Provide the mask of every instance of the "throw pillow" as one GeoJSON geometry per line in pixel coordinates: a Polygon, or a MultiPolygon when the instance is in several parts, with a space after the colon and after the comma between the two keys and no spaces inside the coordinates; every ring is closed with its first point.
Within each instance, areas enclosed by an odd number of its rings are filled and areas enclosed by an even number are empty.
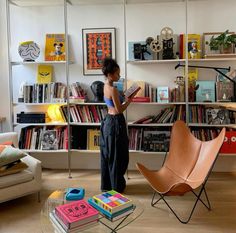
{"type": "Polygon", "coordinates": [[[17,173],[23,171],[21,170],[26,170],[24,169],[28,168],[27,164],[26,164],[20,160],[16,161],[7,165],[5,165],[1,167],[0,168],[0,177],[3,176],[4,176],[17,173]]]}
{"type": "Polygon", "coordinates": [[[18,160],[26,156],[27,154],[22,151],[22,150],[15,148],[11,146],[4,145],[0,145],[0,167],[2,166],[18,160]]]}

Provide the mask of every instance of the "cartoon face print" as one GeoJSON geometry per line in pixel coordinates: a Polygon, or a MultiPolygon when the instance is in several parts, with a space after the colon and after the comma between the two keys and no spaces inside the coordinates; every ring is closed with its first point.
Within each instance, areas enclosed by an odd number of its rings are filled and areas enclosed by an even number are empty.
{"type": "Polygon", "coordinates": [[[62,50],[63,44],[61,43],[54,43],[55,55],[61,55],[64,53],[60,50],[62,50]]]}

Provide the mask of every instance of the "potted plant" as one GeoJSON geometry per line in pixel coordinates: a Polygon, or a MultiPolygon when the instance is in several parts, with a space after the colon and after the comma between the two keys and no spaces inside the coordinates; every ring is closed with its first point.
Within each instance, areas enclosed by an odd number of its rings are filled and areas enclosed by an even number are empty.
{"type": "Polygon", "coordinates": [[[234,53],[235,51],[236,38],[236,34],[229,33],[229,30],[226,30],[226,31],[222,33],[218,36],[216,37],[213,35],[208,43],[208,41],[205,43],[208,44],[211,50],[215,51],[218,50],[223,54],[228,53],[234,53]]]}

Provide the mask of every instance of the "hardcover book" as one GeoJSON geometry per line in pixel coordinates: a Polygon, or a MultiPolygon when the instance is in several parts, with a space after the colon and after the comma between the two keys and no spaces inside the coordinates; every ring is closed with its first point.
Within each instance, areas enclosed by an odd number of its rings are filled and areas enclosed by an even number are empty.
{"type": "Polygon", "coordinates": [[[45,61],[65,61],[65,34],[46,34],[45,52],[45,61]]]}
{"type": "Polygon", "coordinates": [[[87,132],[87,149],[90,150],[99,150],[100,148],[100,130],[94,129],[88,129],[87,132]]]}
{"type": "Polygon", "coordinates": [[[224,124],[230,124],[229,111],[230,110],[221,108],[219,109],[210,108],[206,109],[206,123],[211,124],[217,125],[224,124]]]}
{"type": "Polygon", "coordinates": [[[84,225],[85,224],[97,220],[99,215],[99,212],[85,201],[86,200],[79,200],[77,201],[73,201],[73,202],[57,206],[55,209],[55,214],[63,223],[69,229],[84,225]]]}
{"type": "Polygon", "coordinates": [[[102,208],[104,209],[111,214],[113,214],[129,207],[133,204],[132,200],[119,193],[114,190],[111,190],[98,195],[93,196],[92,198],[94,202],[102,208]]]}
{"type": "MultiPolygon", "coordinates": [[[[126,97],[130,97],[131,95],[137,91],[139,91],[141,88],[138,84],[137,82],[132,82],[132,83],[125,92],[126,93],[124,93],[126,97]]],[[[138,95],[137,93],[136,97],[138,95]]]]}
{"type": "Polygon", "coordinates": [[[157,87],[157,102],[164,103],[168,103],[169,101],[169,87],[157,87]]]}
{"type": "MultiPolygon", "coordinates": [[[[188,34],[188,44],[187,42],[188,50],[188,58],[191,59],[200,59],[202,54],[201,43],[201,35],[199,34],[188,34]]],[[[185,41],[186,35],[182,34],[180,36],[180,58],[184,59],[185,57],[185,41]]]]}
{"type": "Polygon", "coordinates": [[[220,150],[220,153],[230,153],[235,154],[236,152],[236,139],[235,141],[236,135],[236,131],[226,131],[225,138],[225,139],[220,150]]]}
{"type": "Polygon", "coordinates": [[[41,142],[42,150],[56,150],[58,149],[58,145],[57,134],[56,130],[44,130],[42,133],[41,142]]]}
{"type": "Polygon", "coordinates": [[[234,83],[232,82],[216,82],[216,97],[217,101],[225,102],[230,101],[232,101],[232,99],[234,96],[234,83]]]}
{"type": "Polygon", "coordinates": [[[215,102],[215,81],[196,81],[196,85],[199,85],[199,87],[196,91],[196,101],[199,102],[215,102]]]}
{"type": "Polygon", "coordinates": [[[37,82],[38,84],[42,84],[51,83],[52,81],[52,77],[53,67],[50,65],[38,65],[37,76],[37,82]]]}

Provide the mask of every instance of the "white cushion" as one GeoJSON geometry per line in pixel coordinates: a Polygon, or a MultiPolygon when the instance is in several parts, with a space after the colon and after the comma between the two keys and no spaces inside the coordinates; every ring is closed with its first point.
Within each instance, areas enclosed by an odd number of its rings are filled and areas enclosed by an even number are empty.
{"type": "MultiPolygon", "coordinates": [[[[4,188],[18,184],[23,183],[30,181],[34,179],[33,173],[27,170],[24,170],[24,171],[14,174],[1,177],[0,178],[0,189],[3,188],[4,188]]],[[[1,189],[0,191],[1,193],[1,189]]]]}

